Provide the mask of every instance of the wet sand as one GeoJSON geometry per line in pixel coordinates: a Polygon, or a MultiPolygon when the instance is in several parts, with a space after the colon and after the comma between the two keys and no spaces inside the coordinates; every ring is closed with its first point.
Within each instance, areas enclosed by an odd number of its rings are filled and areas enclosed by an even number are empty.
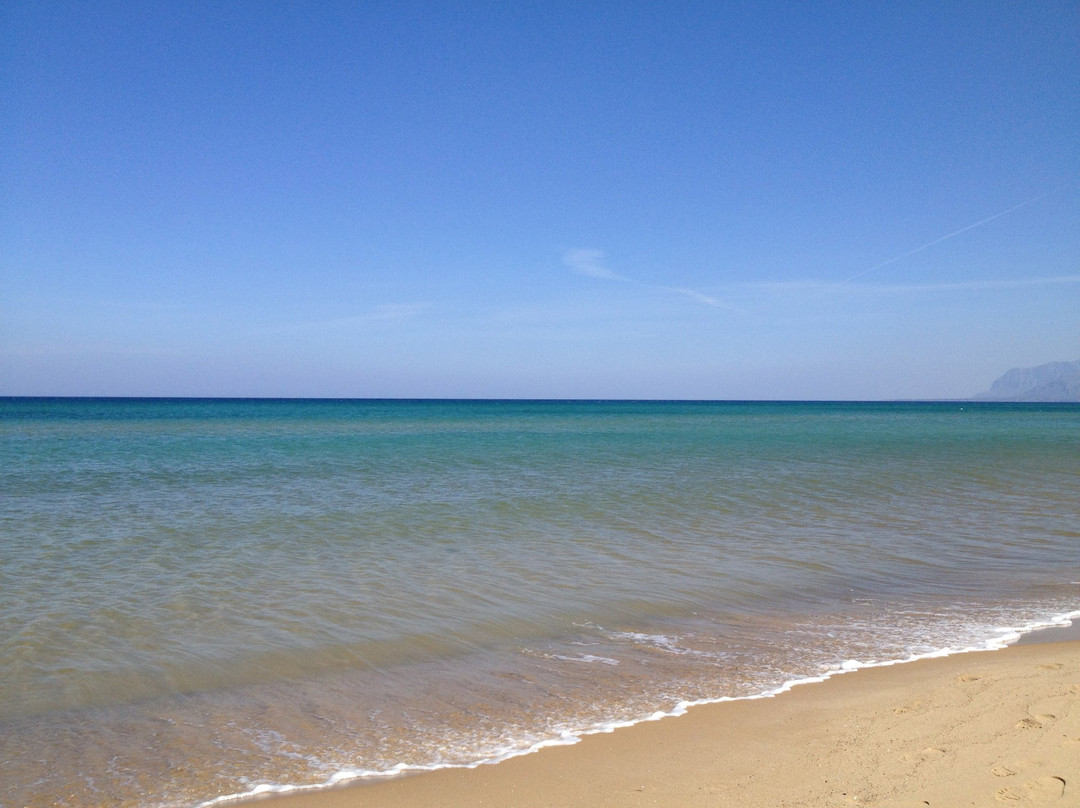
{"type": "Polygon", "coordinates": [[[1080,641],[1019,645],[1000,651],[972,653],[841,674],[823,683],[803,685],[774,698],[693,707],[688,714],[588,737],[578,743],[471,770],[443,770],[331,790],[265,798],[258,803],[275,808],[337,808],[378,806],[386,808],[592,806],[835,806],[872,805],[905,808],[919,806],[1080,805],[1080,641]]]}

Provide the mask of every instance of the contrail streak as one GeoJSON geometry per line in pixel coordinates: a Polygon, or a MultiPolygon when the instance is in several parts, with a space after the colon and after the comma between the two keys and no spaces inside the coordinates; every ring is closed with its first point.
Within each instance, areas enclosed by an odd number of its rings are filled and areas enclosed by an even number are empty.
{"type": "Polygon", "coordinates": [[[1043,193],[957,230],[942,236],[932,241],[860,272],[842,281],[841,284],[845,284],[932,247],[942,242],[957,236],[970,230],[981,226],[1040,200],[1051,194],[1052,190],[1043,193]]]}

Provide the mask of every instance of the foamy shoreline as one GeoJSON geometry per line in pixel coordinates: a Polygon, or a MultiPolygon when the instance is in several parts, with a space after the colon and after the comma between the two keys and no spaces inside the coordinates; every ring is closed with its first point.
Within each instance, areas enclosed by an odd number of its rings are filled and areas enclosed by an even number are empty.
{"type": "MultiPolygon", "coordinates": [[[[623,804],[620,800],[609,801],[585,783],[574,784],[558,773],[565,769],[582,768],[584,780],[601,775],[607,768],[624,769],[623,756],[638,760],[642,771],[655,770],[654,750],[628,739],[635,738],[647,744],[656,732],[665,740],[667,765],[683,772],[679,778],[663,777],[652,785],[653,805],[687,805],[686,787],[673,782],[700,782],[700,789],[723,788],[725,776],[702,779],[704,772],[683,767],[680,746],[695,759],[715,753],[721,758],[736,754],[743,742],[762,747],[765,760],[791,757],[795,752],[784,733],[768,739],[757,737],[756,724],[827,701],[835,708],[828,716],[818,715],[811,724],[826,737],[843,737],[843,729],[874,715],[896,689],[909,689],[914,678],[931,692],[944,691],[954,669],[988,666],[1001,669],[994,681],[1012,681],[1021,659],[1065,654],[1070,661],[1061,663],[1074,679],[1076,693],[1080,693],[1080,642],[1074,642],[1080,623],[1070,624],[1080,613],[1074,612],[1018,629],[1003,629],[1000,635],[977,647],[946,649],[906,659],[869,662],[850,661],[826,674],[790,681],[770,691],[753,696],[682,703],[638,721],[615,723],[564,735],[491,760],[441,767],[399,767],[395,772],[345,772],[329,784],[311,787],[261,786],[246,794],[223,797],[203,805],[235,805],[270,799],[282,808],[340,808],[347,805],[522,805],[623,804]],[[524,768],[535,781],[523,795],[518,772],[524,768]],[[1045,643],[1011,646],[1021,635],[1027,639],[1047,639],[1045,643]],[[745,738],[740,745],[722,741],[727,735],[745,738]],[[702,746],[703,736],[716,740],[715,750],[702,746]],[[481,801],[475,793],[497,791],[481,801]],[[551,782],[563,784],[549,795],[551,782]],[[845,705],[845,694],[859,697],[845,705]],[[610,759],[613,748],[619,750],[617,761],[610,759]],[[679,722],[658,720],[681,715],[679,722]]],[[[760,805],[830,804],[821,793],[804,803],[798,795],[765,790],[770,796],[760,805]]],[[[949,711],[932,710],[934,721],[922,731],[930,739],[950,724],[949,711]]],[[[889,743],[892,734],[880,739],[872,734],[851,740],[873,758],[874,744],[889,743]]],[[[1080,727],[1074,727],[1077,747],[1073,754],[1080,757],[1080,727]]],[[[975,736],[969,743],[980,747],[985,739],[975,736]]],[[[1013,695],[1023,701],[1023,689],[1013,695]]],[[[1031,693],[1032,698],[1050,695],[1031,693]]],[[[828,760],[817,765],[834,765],[828,760]]]]}

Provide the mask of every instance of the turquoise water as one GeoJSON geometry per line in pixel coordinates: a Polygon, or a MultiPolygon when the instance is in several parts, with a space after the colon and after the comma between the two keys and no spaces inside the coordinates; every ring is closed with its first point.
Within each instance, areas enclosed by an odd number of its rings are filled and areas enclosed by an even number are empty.
{"type": "Polygon", "coordinates": [[[267,784],[311,785],[414,766],[466,765],[511,754],[542,742],[675,708],[681,702],[754,694],[841,666],[998,643],[1011,633],[1080,610],[1080,405],[925,404],[1,399],[0,409],[0,805],[193,805],[267,784]]]}

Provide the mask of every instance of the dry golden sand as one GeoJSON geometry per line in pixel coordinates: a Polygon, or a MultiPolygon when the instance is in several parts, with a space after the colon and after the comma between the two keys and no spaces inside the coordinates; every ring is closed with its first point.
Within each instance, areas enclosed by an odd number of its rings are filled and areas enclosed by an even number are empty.
{"type": "Polygon", "coordinates": [[[577,806],[763,807],[872,805],[896,808],[1047,805],[1080,807],[1080,641],[1015,646],[1001,651],[972,653],[844,674],[823,683],[801,686],[775,698],[694,707],[687,715],[644,724],[473,770],[444,770],[335,790],[271,798],[258,804],[278,808],[430,808],[577,806]]]}

